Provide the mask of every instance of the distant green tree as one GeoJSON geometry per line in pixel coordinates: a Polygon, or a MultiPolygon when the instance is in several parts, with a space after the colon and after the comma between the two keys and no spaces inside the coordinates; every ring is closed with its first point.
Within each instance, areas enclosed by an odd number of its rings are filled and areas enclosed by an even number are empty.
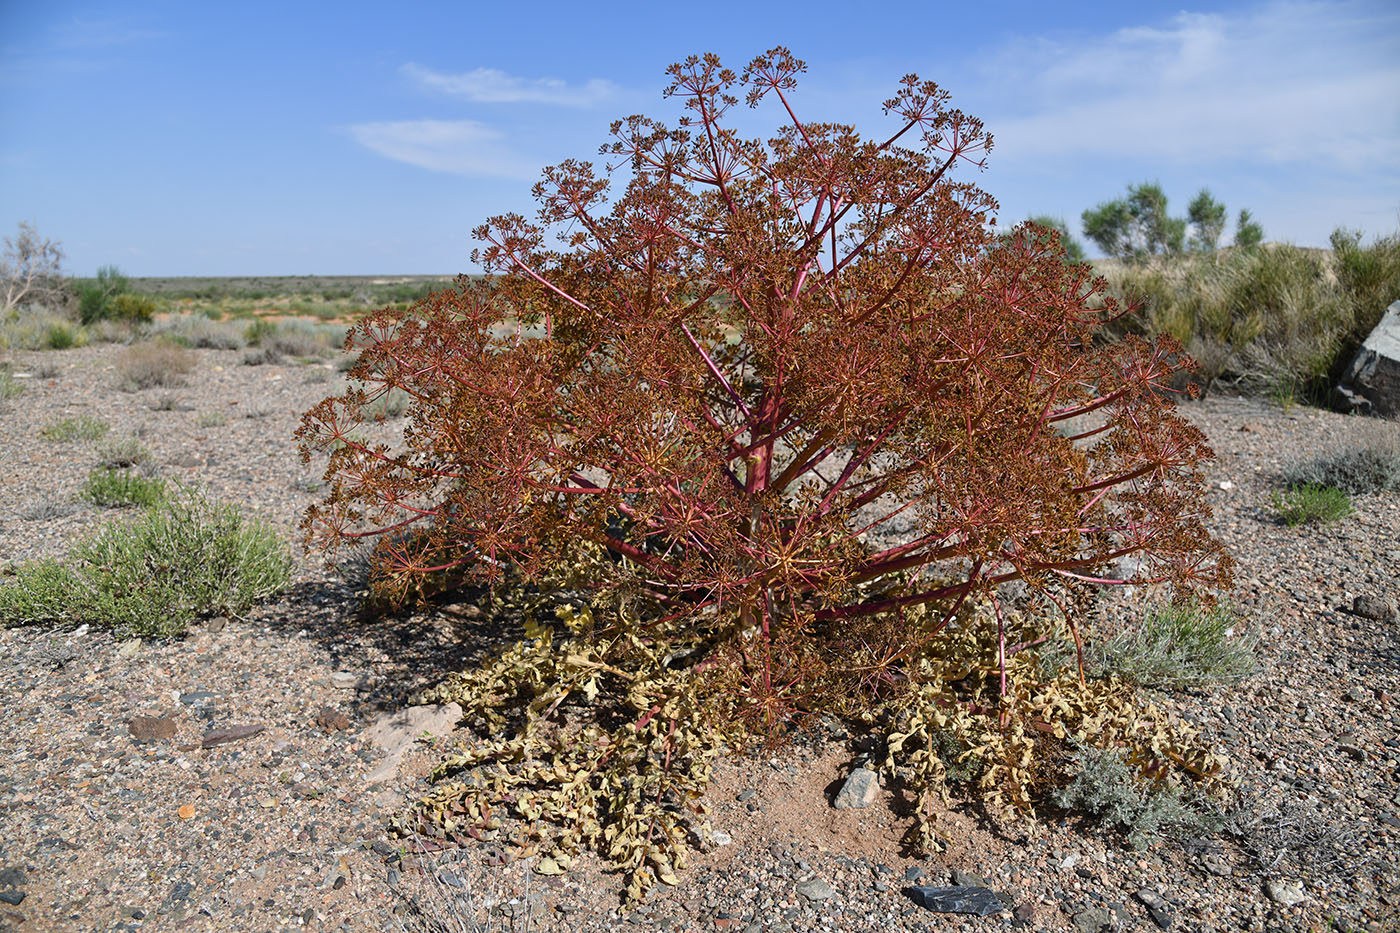
{"type": "Polygon", "coordinates": [[[1186,219],[1169,217],[1166,196],[1158,183],[1145,183],[1129,186],[1127,198],[1104,202],[1082,214],[1084,234],[1109,255],[1122,258],[1137,259],[1147,256],[1182,252],[1185,239],[1186,219]]]}
{"type": "Polygon", "coordinates": [[[1263,240],[1264,235],[1261,225],[1254,220],[1250,212],[1246,209],[1242,209],[1239,214],[1237,222],[1237,228],[1234,240],[1234,245],[1247,249],[1257,247],[1263,240]]]}
{"type": "Polygon", "coordinates": [[[1052,217],[1048,215],[1037,215],[1029,218],[1026,222],[1057,232],[1060,238],[1060,243],[1067,259],[1072,262],[1085,262],[1086,256],[1083,247],[1071,234],[1065,221],[1061,218],[1052,217]]]}
{"type": "Polygon", "coordinates": [[[1225,204],[1215,200],[1208,189],[1202,188],[1188,206],[1187,218],[1194,231],[1189,242],[1193,250],[1212,251],[1216,249],[1220,238],[1228,221],[1228,213],[1225,204]]]}

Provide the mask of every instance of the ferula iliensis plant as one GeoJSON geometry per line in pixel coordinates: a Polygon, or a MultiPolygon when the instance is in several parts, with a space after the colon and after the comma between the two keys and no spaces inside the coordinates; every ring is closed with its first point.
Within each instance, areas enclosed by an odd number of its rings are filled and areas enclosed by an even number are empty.
{"type": "MultiPolygon", "coordinates": [[[[401,596],[430,574],[483,583],[544,580],[581,552],[606,556],[569,584],[589,591],[591,608],[551,676],[576,677],[577,692],[618,691],[664,747],[684,706],[644,691],[645,677],[734,670],[727,708],[751,730],[777,734],[795,713],[822,703],[792,659],[820,654],[803,646],[839,644],[872,623],[897,634],[864,684],[874,694],[911,675],[966,606],[990,599],[1001,694],[1013,645],[996,588],[1016,579],[1075,623],[1062,594],[1086,584],[1170,582],[1183,594],[1226,584],[1230,562],[1207,532],[1201,464],[1211,456],[1202,433],[1175,414],[1169,386],[1191,363],[1172,340],[1099,340],[1103,323],[1123,313],[1086,266],[1066,263],[1054,233],[1032,227],[997,236],[993,198],[955,173],[983,165],[992,140],[980,121],[948,106],[945,91],[909,75],[886,105],[889,136],[866,140],[849,125],[800,121],[791,96],[804,64],[779,47],[734,73],[709,54],[671,66],[666,96],[686,107],[676,127],[638,115],[615,123],[600,167],[573,159],[543,170],[536,219],[503,214],[476,229],[485,276],[360,321],[346,345],[361,352],[350,377],[362,385],[307,412],[299,433],[304,457],[329,452],[328,495],[304,520],[309,542],[329,550],[352,539],[379,538],[374,575],[381,593],[401,596]],[[410,397],[401,447],[368,443],[355,432],[389,392],[410,397]],[[767,141],[742,139],[726,122],[741,93],[749,106],[772,105],[783,121],[767,141]],[[1131,579],[1111,570],[1138,556],[1131,579]]],[[[557,690],[531,712],[550,714],[566,699],[557,690]]]]}

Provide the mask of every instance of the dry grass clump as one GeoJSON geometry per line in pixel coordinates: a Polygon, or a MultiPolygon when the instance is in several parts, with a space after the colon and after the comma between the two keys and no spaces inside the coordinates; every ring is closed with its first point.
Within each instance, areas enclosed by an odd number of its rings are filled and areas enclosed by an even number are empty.
{"type": "Polygon", "coordinates": [[[1285,486],[1292,488],[1307,486],[1332,487],[1353,495],[1400,491],[1400,424],[1366,419],[1360,423],[1351,442],[1306,460],[1295,460],[1286,466],[1283,477],[1285,486]]]}
{"type": "Polygon", "coordinates": [[[230,350],[240,349],[246,344],[242,330],[236,323],[214,321],[202,315],[172,315],[156,328],[156,333],[183,345],[199,348],[230,350]]]}
{"type": "Polygon", "coordinates": [[[135,391],[159,387],[169,388],[185,384],[185,378],[196,366],[197,356],[188,349],[168,342],[146,342],[131,346],[123,352],[117,363],[118,385],[123,391],[135,391]]]}

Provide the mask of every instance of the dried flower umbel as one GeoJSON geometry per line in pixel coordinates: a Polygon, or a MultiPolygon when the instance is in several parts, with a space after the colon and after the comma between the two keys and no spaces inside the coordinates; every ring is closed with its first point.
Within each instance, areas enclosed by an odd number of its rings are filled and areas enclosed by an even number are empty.
{"type": "MultiPolygon", "coordinates": [[[[1201,433],[1174,413],[1168,386],[1190,363],[1171,340],[1096,340],[1104,323],[1121,312],[1086,266],[1066,264],[1054,236],[1033,228],[996,236],[993,198],[953,174],[962,165],[981,167],[992,140],[979,121],[949,107],[939,87],[909,75],[885,106],[895,131],[875,142],[840,124],[800,122],[790,104],[801,62],[777,48],[735,74],[710,55],[673,66],[668,94],[687,108],[677,128],[638,115],[613,124],[605,173],[573,159],[544,170],[536,221],[504,214],[477,229],[486,277],[364,319],[350,337],[361,358],[350,376],[365,385],[308,411],[299,433],[305,456],[329,450],[328,497],[305,518],[309,542],[331,550],[343,540],[377,536],[376,585],[399,597],[428,575],[495,584],[510,575],[537,584],[573,564],[589,605],[568,607],[569,642],[544,646],[543,634],[476,688],[477,708],[531,694],[523,736],[583,693],[625,696],[648,739],[631,766],[655,759],[674,774],[676,733],[703,711],[720,732],[776,733],[803,710],[852,703],[852,688],[873,704],[909,687],[946,628],[972,618],[969,601],[990,604],[998,693],[1008,696],[1008,660],[1017,650],[997,587],[1017,579],[1074,625],[1064,594],[1088,583],[1169,582],[1183,594],[1228,582],[1228,559],[1206,531],[1201,463],[1211,456],[1201,433]],[[402,448],[366,444],[355,432],[377,400],[393,391],[410,396],[402,448]],[[771,102],[786,119],[768,142],[740,139],[724,122],[743,88],[750,106],[771,102]],[[842,663],[836,645],[861,655],[860,676],[825,677],[842,663]],[[726,686],[723,697],[688,695],[697,679],[726,686]],[[1132,578],[1109,569],[1130,555],[1141,559],[1132,578]]],[[[625,754],[589,755],[570,745],[571,767],[603,773],[625,754]]],[[[496,759],[529,760],[532,753],[516,747],[496,759]]]]}

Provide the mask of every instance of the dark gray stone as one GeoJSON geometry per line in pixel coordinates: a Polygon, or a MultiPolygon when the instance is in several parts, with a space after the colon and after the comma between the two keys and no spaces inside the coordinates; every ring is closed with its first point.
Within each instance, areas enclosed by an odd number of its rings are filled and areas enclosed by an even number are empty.
{"type": "Polygon", "coordinates": [[[24,891],[11,890],[9,891],[0,891],[0,902],[13,906],[20,906],[25,899],[27,895],[24,891]]]}
{"type": "Polygon", "coordinates": [[[188,692],[180,694],[180,702],[185,705],[189,706],[200,705],[207,705],[217,698],[217,694],[209,691],[199,690],[188,692]]]}
{"type": "Polygon", "coordinates": [[[994,891],[987,887],[957,886],[936,887],[932,886],[914,886],[905,890],[915,903],[933,912],[973,914],[979,916],[989,916],[1003,911],[1005,906],[994,891]]]}
{"type": "Polygon", "coordinates": [[[799,883],[796,887],[797,893],[810,902],[816,902],[826,900],[834,896],[835,892],[829,883],[820,879],[813,879],[799,883]]]}
{"type": "Polygon", "coordinates": [[[1384,417],[1390,417],[1400,412],[1400,300],[1390,305],[1351,362],[1344,374],[1335,396],[1339,404],[1364,413],[1374,413],[1384,417]]]}
{"type": "Polygon", "coordinates": [[[1113,916],[1108,909],[1099,907],[1083,911],[1074,915],[1073,922],[1076,928],[1084,933],[1100,933],[1113,929],[1113,916]]]}
{"type": "Polygon", "coordinates": [[[8,868],[0,871],[0,887],[11,888],[24,887],[28,882],[28,877],[25,871],[19,868],[8,868]]]}
{"type": "Polygon", "coordinates": [[[1144,905],[1154,923],[1160,928],[1165,930],[1171,927],[1173,919],[1166,900],[1154,891],[1145,888],[1138,890],[1135,894],[1136,899],[1144,905]]]}
{"type": "Polygon", "coordinates": [[[1369,594],[1356,596],[1353,602],[1353,612],[1357,615],[1376,621],[1392,621],[1395,617],[1396,611],[1389,603],[1384,600],[1369,594]]]}

